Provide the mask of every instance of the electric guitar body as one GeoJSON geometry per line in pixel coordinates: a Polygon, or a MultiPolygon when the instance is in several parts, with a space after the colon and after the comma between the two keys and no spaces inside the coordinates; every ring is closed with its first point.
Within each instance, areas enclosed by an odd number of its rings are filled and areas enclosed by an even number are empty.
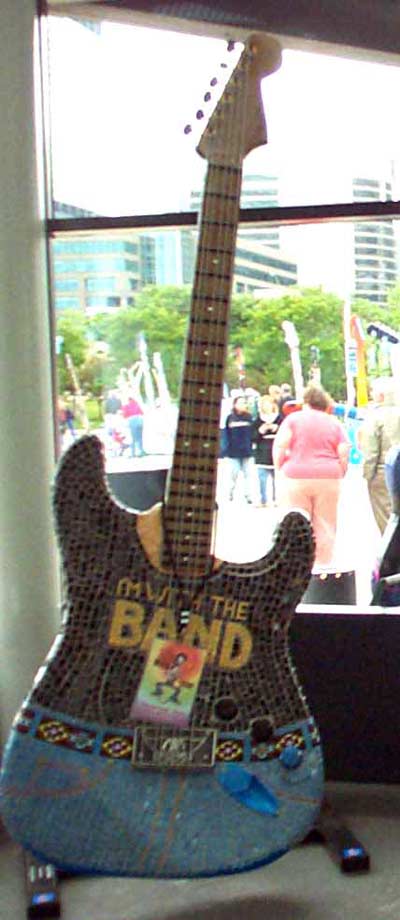
{"type": "Polygon", "coordinates": [[[17,715],[4,754],[0,791],[2,815],[11,835],[34,854],[66,870],[148,877],[199,877],[248,869],[275,860],[306,835],[319,813],[323,787],[323,765],[318,733],[296,675],[288,647],[290,620],[309,582],[315,546],[309,522],[301,512],[291,511],[278,526],[273,546],[261,560],[241,565],[220,561],[213,555],[220,410],[243,158],[248,150],[266,141],[259,80],[280,65],[279,45],[272,39],[252,36],[197,149],[209,160],[173,464],[164,501],[145,514],[135,514],[115,502],[106,485],[102,444],[94,435],[79,439],[63,456],[55,479],[54,508],[65,577],[64,615],[61,630],[36,678],[33,689],[17,715]]]}

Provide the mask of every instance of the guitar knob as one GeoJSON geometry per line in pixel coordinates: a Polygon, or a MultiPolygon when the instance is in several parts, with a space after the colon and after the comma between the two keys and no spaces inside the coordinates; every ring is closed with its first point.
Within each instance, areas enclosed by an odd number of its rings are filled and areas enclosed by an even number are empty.
{"type": "Polygon", "coordinates": [[[302,751],[295,745],[289,744],[284,748],[279,757],[279,761],[286,769],[291,770],[295,769],[299,766],[302,761],[303,757],[302,751]]]}
{"type": "Polygon", "coordinates": [[[269,741],[274,736],[274,727],[272,721],[266,717],[263,717],[255,720],[251,724],[251,742],[255,745],[269,741]]]}
{"type": "Polygon", "coordinates": [[[215,716],[222,721],[231,721],[237,716],[238,712],[238,707],[234,700],[228,697],[223,697],[218,700],[215,705],[214,710],[215,716]]]}

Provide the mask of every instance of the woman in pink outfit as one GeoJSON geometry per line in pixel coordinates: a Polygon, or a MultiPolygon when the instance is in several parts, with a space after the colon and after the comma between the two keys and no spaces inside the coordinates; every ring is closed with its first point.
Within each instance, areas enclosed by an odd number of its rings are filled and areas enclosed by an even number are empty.
{"type": "Polygon", "coordinates": [[[273,451],[274,467],[279,474],[279,505],[288,509],[296,507],[309,513],[316,542],[316,565],[326,567],[332,562],[336,534],[337,512],[341,481],[347,470],[349,443],[342,425],[329,413],[330,399],[322,387],[312,384],[305,389],[303,399],[304,403],[303,410],[291,413],[282,423],[275,439],[273,451]]]}

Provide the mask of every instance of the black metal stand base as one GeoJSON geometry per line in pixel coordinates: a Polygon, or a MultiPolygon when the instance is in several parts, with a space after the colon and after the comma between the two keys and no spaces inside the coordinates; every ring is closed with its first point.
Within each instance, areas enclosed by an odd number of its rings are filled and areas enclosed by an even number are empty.
{"type": "MultiPolygon", "coordinates": [[[[323,843],[332,859],[339,867],[343,873],[356,873],[370,871],[370,857],[363,845],[335,812],[327,800],[324,800],[318,822],[302,843],[306,844],[317,841],[323,843]]],[[[24,853],[25,875],[27,895],[27,918],[59,918],[61,914],[61,905],[58,884],[57,870],[50,864],[42,863],[38,861],[28,853],[24,853]]]]}
{"type": "Polygon", "coordinates": [[[364,846],[336,813],[328,801],[324,800],[317,823],[307,836],[304,843],[318,841],[325,845],[330,856],[343,873],[356,873],[370,871],[370,857],[364,846]]]}
{"type": "Polygon", "coordinates": [[[58,884],[57,871],[53,865],[36,860],[31,854],[24,852],[24,861],[25,877],[27,900],[27,918],[58,918],[61,914],[61,905],[58,884]]]}

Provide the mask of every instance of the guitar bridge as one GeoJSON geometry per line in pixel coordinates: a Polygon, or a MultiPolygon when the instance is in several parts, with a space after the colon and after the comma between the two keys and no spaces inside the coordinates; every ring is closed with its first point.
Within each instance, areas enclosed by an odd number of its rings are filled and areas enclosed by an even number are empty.
{"type": "Polygon", "coordinates": [[[166,727],[154,725],[143,725],[136,728],[135,732],[132,759],[132,765],[138,768],[188,770],[210,769],[214,766],[217,735],[216,730],[196,728],[172,731],[166,727]]]}

